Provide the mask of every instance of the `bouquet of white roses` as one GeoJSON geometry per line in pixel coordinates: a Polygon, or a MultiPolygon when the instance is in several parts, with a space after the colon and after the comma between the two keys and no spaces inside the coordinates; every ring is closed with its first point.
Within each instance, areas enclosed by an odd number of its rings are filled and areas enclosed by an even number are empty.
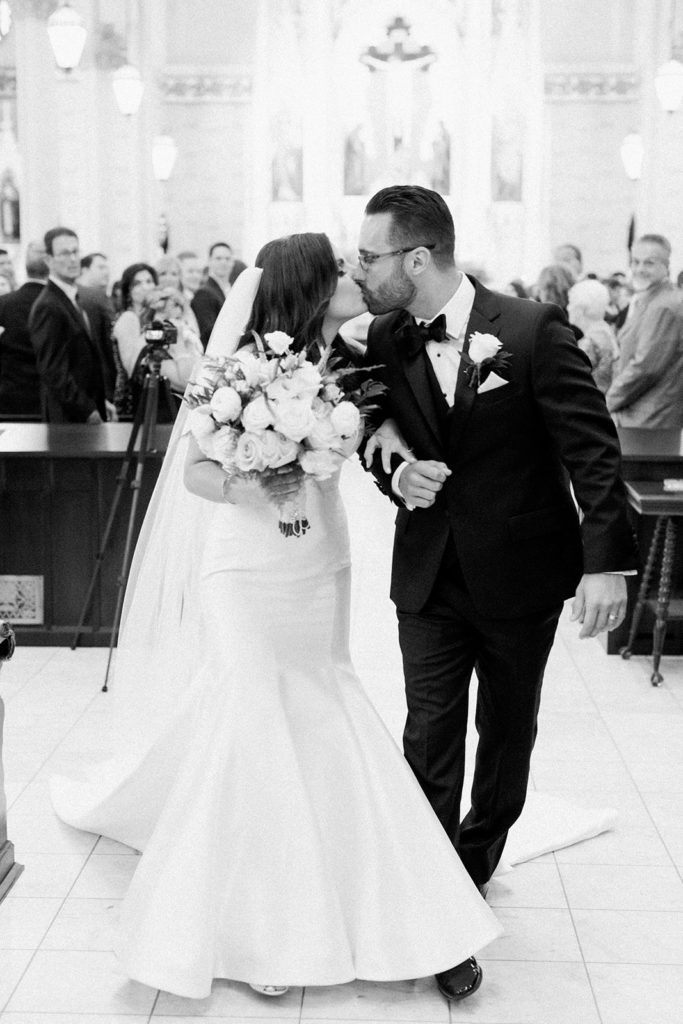
{"type": "MultiPolygon", "coordinates": [[[[330,477],[355,448],[364,424],[364,416],[373,406],[373,400],[385,387],[369,378],[358,384],[358,377],[375,368],[339,367],[328,354],[313,363],[304,352],[292,352],[293,339],[281,330],[265,334],[257,352],[245,347],[231,356],[205,360],[199,378],[190,384],[184,400],[191,406],[188,426],[203,453],[230,474],[266,474],[291,463],[298,463],[303,473],[319,480],[330,477]]],[[[309,528],[301,489],[299,495],[280,508],[280,531],[287,536],[300,536],[309,528]]]]}

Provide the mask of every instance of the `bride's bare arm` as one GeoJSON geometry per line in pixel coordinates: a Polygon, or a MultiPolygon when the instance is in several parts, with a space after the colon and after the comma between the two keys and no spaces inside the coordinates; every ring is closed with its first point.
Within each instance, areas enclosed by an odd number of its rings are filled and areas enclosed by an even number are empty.
{"type": "Polygon", "coordinates": [[[237,473],[228,475],[219,464],[207,458],[198,445],[194,437],[190,437],[184,472],[184,482],[187,489],[198,496],[217,503],[246,504],[262,504],[265,500],[280,504],[289,497],[297,493],[301,483],[301,471],[298,465],[289,465],[256,477],[247,477],[237,473]]]}
{"type": "Polygon", "coordinates": [[[416,461],[414,454],[408,446],[399,430],[397,423],[393,418],[387,418],[369,439],[365,448],[364,455],[366,467],[370,467],[377,448],[381,451],[382,464],[385,472],[389,474],[392,469],[391,458],[393,454],[397,454],[405,461],[411,463],[416,461]]]}

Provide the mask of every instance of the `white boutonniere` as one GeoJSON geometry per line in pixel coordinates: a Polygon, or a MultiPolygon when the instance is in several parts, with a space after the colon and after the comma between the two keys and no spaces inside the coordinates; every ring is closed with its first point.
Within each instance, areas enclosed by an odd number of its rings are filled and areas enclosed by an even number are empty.
{"type": "Polygon", "coordinates": [[[493,370],[497,371],[506,367],[511,357],[510,353],[502,349],[502,343],[493,334],[474,332],[470,338],[467,352],[468,368],[468,384],[470,388],[477,389],[482,382],[482,370],[488,375],[493,370]]]}

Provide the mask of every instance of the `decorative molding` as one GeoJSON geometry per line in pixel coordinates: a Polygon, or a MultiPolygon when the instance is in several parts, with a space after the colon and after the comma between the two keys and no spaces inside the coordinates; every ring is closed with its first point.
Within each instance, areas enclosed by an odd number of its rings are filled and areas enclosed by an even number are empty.
{"type": "Polygon", "coordinates": [[[9,67],[0,67],[0,99],[15,98],[17,89],[17,82],[16,69],[9,67]]]}
{"type": "Polygon", "coordinates": [[[545,97],[553,101],[612,100],[629,100],[638,98],[640,87],[640,75],[634,70],[599,71],[593,70],[554,70],[545,73],[545,97]]]}
{"type": "Polygon", "coordinates": [[[162,99],[168,102],[244,102],[251,99],[253,85],[252,74],[247,71],[233,71],[167,70],[160,76],[159,83],[162,99]]]}

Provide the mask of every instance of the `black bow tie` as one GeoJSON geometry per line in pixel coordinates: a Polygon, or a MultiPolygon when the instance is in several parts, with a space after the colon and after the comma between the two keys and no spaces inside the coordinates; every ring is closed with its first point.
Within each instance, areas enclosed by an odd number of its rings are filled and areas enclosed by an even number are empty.
{"type": "Polygon", "coordinates": [[[429,323],[418,324],[412,319],[401,329],[400,338],[406,355],[414,356],[431,340],[438,342],[444,342],[448,340],[445,314],[441,314],[429,323]]]}

